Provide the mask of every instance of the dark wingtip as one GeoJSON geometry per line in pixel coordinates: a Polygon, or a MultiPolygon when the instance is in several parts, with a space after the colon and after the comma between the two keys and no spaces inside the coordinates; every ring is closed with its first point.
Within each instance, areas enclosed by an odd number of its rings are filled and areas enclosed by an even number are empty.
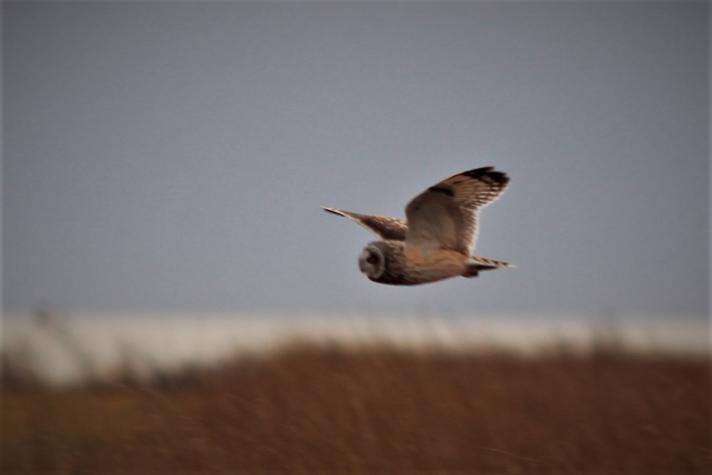
{"type": "Polygon", "coordinates": [[[327,206],[322,206],[321,209],[322,209],[328,213],[335,214],[336,216],[340,216],[343,218],[349,218],[353,219],[354,218],[349,215],[349,213],[345,211],[340,211],[342,210],[334,208],[330,208],[327,206]]]}
{"type": "Polygon", "coordinates": [[[507,184],[510,180],[509,176],[505,172],[496,171],[493,166],[486,166],[461,173],[461,175],[467,176],[471,178],[480,179],[486,177],[499,184],[507,184]]]}
{"type": "Polygon", "coordinates": [[[494,166],[484,166],[486,167],[482,167],[463,172],[462,174],[465,175],[469,176],[476,177],[482,176],[487,173],[494,170],[494,166]]]}
{"type": "Polygon", "coordinates": [[[324,206],[321,206],[322,209],[326,212],[340,216],[344,217],[344,213],[341,211],[337,209],[324,206]]]}

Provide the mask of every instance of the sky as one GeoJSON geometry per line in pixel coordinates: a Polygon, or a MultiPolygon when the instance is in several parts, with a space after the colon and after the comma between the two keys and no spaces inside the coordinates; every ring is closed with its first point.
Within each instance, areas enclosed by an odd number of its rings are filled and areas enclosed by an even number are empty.
{"type": "Polygon", "coordinates": [[[709,275],[708,6],[705,2],[545,3],[3,3],[3,165],[2,187],[3,313],[27,312],[43,304],[67,313],[159,312],[471,314],[490,313],[708,315],[709,275]],[[358,271],[357,256],[374,236],[352,222],[321,212],[320,205],[382,215],[403,216],[405,203],[426,188],[454,173],[491,164],[512,177],[510,189],[481,215],[477,255],[510,261],[518,268],[409,288],[373,284],[358,271]]]}

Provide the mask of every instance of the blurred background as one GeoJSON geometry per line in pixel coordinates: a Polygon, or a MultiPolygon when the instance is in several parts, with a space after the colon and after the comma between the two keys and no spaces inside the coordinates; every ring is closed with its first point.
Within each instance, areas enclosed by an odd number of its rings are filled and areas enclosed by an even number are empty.
{"type": "Polygon", "coordinates": [[[153,375],[278,348],[293,340],[359,345],[369,341],[410,348],[505,348],[521,351],[564,344],[582,351],[613,340],[629,349],[707,356],[709,349],[709,4],[701,1],[680,2],[226,3],[198,2],[3,2],[2,344],[6,380],[62,385],[153,375]],[[321,212],[320,205],[400,217],[407,202],[425,188],[457,172],[490,164],[509,174],[513,183],[501,199],[483,212],[476,254],[513,262],[518,268],[410,288],[373,284],[358,271],[357,255],[374,236],[355,224],[321,212]]]}
{"type": "Polygon", "coordinates": [[[483,311],[596,314],[609,311],[705,317],[708,303],[708,62],[706,5],[701,3],[663,4],[356,4],[29,4],[9,2],[4,11],[4,312],[22,314],[44,303],[70,313],[139,312],[435,312],[458,314],[483,311]],[[319,205],[403,217],[406,202],[425,188],[456,172],[491,164],[511,175],[513,184],[503,198],[483,213],[478,254],[516,262],[518,270],[406,289],[375,285],[359,274],[356,261],[362,247],[374,237],[357,226],[324,214],[319,205]]]}

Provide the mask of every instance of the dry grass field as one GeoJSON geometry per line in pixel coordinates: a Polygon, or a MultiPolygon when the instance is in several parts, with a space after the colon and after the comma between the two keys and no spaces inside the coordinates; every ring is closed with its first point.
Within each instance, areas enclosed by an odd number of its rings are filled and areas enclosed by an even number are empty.
{"type": "Polygon", "coordinates": [[[602,353],[583,358],[564,352],[524,359],[506,354],[423,353],[384,349],[341,350],[333,348],[296,347],[267,358],[245,361],[209,372],[159,378],[150,385],[125,382],[77,389],[51,390],[18,386],[7,380],[2,392],[2,473],[44,474],[271,473],[318,473],[655,474],[712,473],[709,360],[602,353]]]}

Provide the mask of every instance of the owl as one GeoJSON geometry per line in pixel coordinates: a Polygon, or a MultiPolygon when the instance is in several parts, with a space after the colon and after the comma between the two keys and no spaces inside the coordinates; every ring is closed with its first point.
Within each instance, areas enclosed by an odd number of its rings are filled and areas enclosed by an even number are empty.
{"type": "Polygon", "coordinates": [[[492,167],[482,167],[454,175],[429,188],[411,200],[406,207],[406,220],[396,218],[356,213],[328,207],[322,207],[327,212],[353,220],[380,236],[382,239],[368,244],[359,256],[359,268],[370,280],[378,283],[394,285],[415,285],[433,282],[457,276],[472,278],[478,276],[480,271],[514,267],[511,263],[470,255],[475,246],[478,230],[479,210],[497,199],[508,186],[510,179],[505,173],[497,171],[492,167]]]}

